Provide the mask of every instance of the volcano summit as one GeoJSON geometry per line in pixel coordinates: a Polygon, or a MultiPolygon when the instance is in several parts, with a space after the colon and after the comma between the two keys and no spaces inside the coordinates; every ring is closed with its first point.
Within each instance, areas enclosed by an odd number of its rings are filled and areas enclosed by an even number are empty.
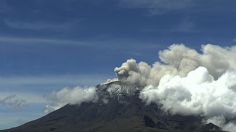
{"type": "Polygon", "coordinates": [[[48,115],[37,120],[25,124],[21,126],[3,131],[4,132],[47,132],[51,131],[60,132],[120,132],[122,131],[133,132],[203,132],[236,131],[236,80],[236,47],[228,47],[225,48],[210,44],[202,46],[202,53],[182,45],[177,45],[173,44],[167,49],[159,52],[159,56],[160,62],[158,61],[151,65],[144,62],[137,63],[135,59],[129,59],[120,66],[115,68],[116,78],[101,84],[94,87],[86,88],[76,87],[72,89],[65,88],[53,94],[52,103],[47,106],[48,115]]]}
{"type": "Polygon", "coordinates": [[[167,113],[160,109],[161,107],[156,104],[148,104],[148,105],[139,98],[139,88],[135,88],[130,85],[123,83],[119,81],[115,81],[104,84],[98,85],[96,88],[96,92],[98,97],[95,102],[84,102],[79,105],[71,105],[69,104],[41,118],[18,127],[6,130],[0,132],[112,132],[157,132],[187,132],[191,131],[196,132],[221,132],[221,128],[211,123],[205,124],[202,121],[202,117],[198,116],[192,116],[172,115],[167,113]]]}

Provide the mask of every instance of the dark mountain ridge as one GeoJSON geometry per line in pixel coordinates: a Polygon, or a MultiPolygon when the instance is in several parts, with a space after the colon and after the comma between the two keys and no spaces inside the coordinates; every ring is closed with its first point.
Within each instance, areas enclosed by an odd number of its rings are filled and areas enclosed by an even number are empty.
{"type": "Polygon", "coordinates": [[[192,116],[172,115],[162,111],[160,105],[156,104],[150,104],[148,105],[139,98],[139,94],[140,88],[136,87],[116,81],[108,83],[105,84],[97,85],[97,92],[98,100],[95,102],[85,102],[79,105],[71,105],[69,104],[39,119],[30,122],[18,127],[6,130],[2,130],[1,132],[221,132],[221,129],[217,126],[213,124],[203,124],[202,121],[203,118],[199,116],[192,116]]]}

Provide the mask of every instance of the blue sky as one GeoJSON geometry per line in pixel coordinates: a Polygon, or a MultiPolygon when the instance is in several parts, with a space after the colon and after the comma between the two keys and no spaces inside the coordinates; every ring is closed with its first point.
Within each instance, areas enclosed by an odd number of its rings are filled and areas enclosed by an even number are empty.
{"type": "Polygon", "coordinates": [[[201,45],[209,43],[224,46],[228,46],[235,45],[236,41],[236,19],[235,0],[183,0],[179,1],[175,0],[26,0],[22,1],[16,0],[0,0],[0,119],[0,129],[13,127],[44,115],[44,107],[47,103],[46,96],[53,91],[56,91],[64,87],[83,86],[89,86],[94,85],[107,79],[115,77],[113,71],[114,67],[118,66],[127,59],[132,58],[152,63],[158,59],[158,51],[166,48],[173,43],[183,43],[188,46],[196,49],[200,49],[201,45]],[[6,102],[6,97],[12,97],[9,99],[25,102],[20,108],[14,108],[12,103],[6,102]]]}

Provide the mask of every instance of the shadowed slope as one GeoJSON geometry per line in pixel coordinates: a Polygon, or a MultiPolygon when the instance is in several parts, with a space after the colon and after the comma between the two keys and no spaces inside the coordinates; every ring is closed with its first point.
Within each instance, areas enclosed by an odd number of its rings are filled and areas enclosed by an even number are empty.
{"type": "Polygon", "coordinates": [[[132,86],[118,82],[113,82],[107,84],[97,85],[97,93],[99,98],[97,102],[82,103],[81,105],[67,105],[37,120],[28,123],[18,127],[6,130],[0,132],[112,132],[170,132],[187,132],[191,131],[202,132],[215,132],[220,131],[220,128],[211,123],[206,125],[202,124],[202,117],[190,116],[171,115],[167,113],[163,112],[157,104],[153,104],[147,105],[138,97],[139,88],[131,88],[132,86]]]}

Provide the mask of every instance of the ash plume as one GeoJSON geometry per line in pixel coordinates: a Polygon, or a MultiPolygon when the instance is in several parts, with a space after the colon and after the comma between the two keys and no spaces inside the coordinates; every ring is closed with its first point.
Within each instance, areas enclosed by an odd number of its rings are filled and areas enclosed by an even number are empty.
{"type": "MultiPolygon", "coordinates": [[[[139,98],[143,100],[146,104],[155,103],[161,106],[161,109],[171,114],[190,115],[195,115],[204,117],[204,122],[211,122],[216,124],[228,131],[234,131],[236,128],[234,121],[236,118],[236,46],[228,47],[222,47],[210,44],[203,45],[200,51],[187,47],[182,44],[173,44],[169,48],[159,52],[159,61],[157,61],[151,65],[145,62],[138,62],[134,59],[130,59],[123,63],[120,67],[116,67],[114,70],[117,76],[115,80],[127,85],[129,87],[129,91],[139,90],[139,98]],[[134,90],[130,90],[130,86],[134,88],[134,90]]],[[[95,88],[83,89],[79,88],[73,89],[65,89],[53,94],[54,99],[48,107],[53,110],[59,108],[67,103],[72,104],[81,104],[82,102],[95,101],[98,97],[95,88]]],[[[122,87],[114,87],[115,91],[121,91],[122,87]]],[[[113,81],[102,83],[105,85],[113,81]]],[[[112,85],[108,92],[112,91],[112,85]]]]}
{"type": "Polygon", "coordinates": [[[183,77],[187,75],[191,71],[195,69],[200,66],[206,67],[210,74],[216,79],[229,70],[236,70],[236,47],[229,47],[223,48],[219,46],[208,44],[202,46],[201,54],[194,49],[192,49],[187,47],[182,44],[178,45],[174,44],[167,49],[159,52],[159,56],[160,62],[158,61],[152,65],[142,62],[137,63],[135,59],[130,59],[123,63],[121,66],[114,69],[116,73],[119,80],[137,85],[144,86],[152,85],[154,86],[158,86],[160,80],[163,76],[167,74],[174,75],[179,75],[183,77]]]}

